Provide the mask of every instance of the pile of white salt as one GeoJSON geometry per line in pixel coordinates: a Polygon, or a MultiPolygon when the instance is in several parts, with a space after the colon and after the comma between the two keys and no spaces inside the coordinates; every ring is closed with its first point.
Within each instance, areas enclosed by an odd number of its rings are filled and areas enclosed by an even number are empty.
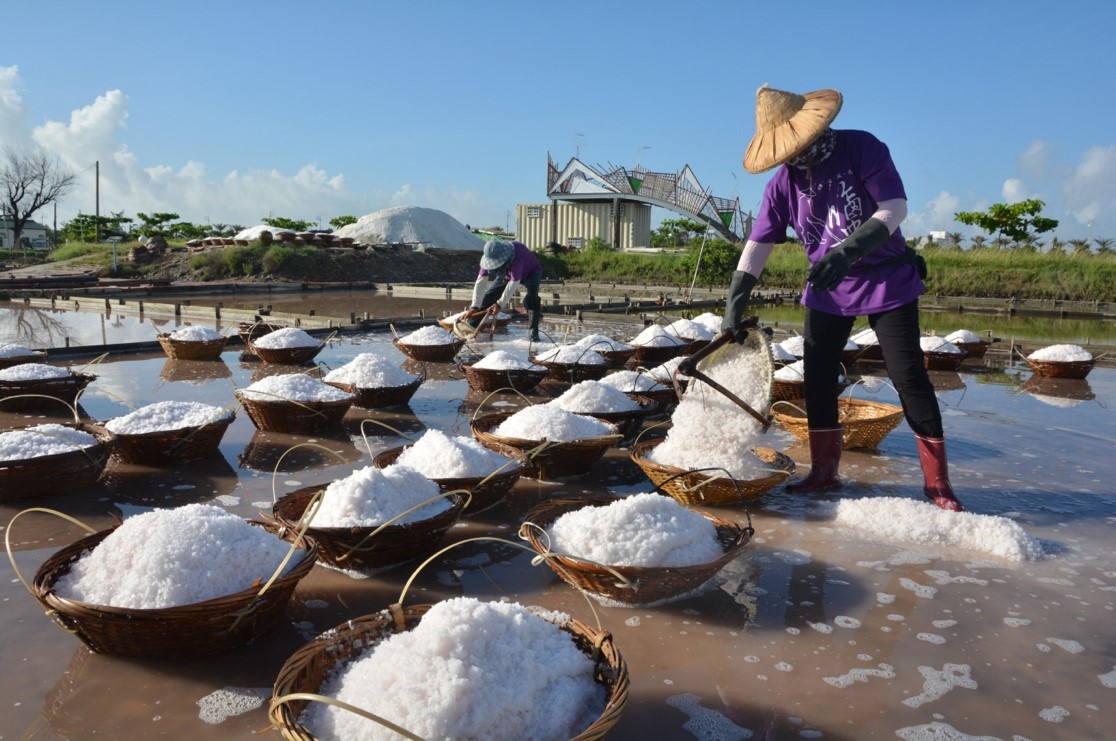
{"type": "Polygon", "coordinates": [[[694,317],[693,321],[705,327],[715,335],[721,332],[722,316],[711,312],[706,312],[694,317]]]}
{"type": "Polygon", "coordinates": [[[0,344],[0,358],[12,358],[30,356],[36,354],[34,350],[20,344],[12,343],[0,344]]]}
{"type": "Polygon", "coordinates": [[[628,370],[620,370],[609,374],[600,379],[600,383],[616,388],[625,393],[643,393],[653,391],[660,391],[667,388],[647,372],[628,370]]]}
{"type": "MultiPolygon", "coordinates": [[[[321,693],[372,712],[422,738],[557,741],[573,738],[590,725],[605,710],[605,688],[594,681],[594,664],[557,625],[570,619],[554,612],[543,617],[514,602],[493,603],[460,596],[436,603],[413,629],[387,637],[333,673],[322,688],[321,693]]],[[[324,703],[309,703],[300,720],[316,737],[351,740],[400,738],[378,723],[324,703]]]]}
{"type": "Polygon", "coordinates": [[[504,350],[495,350],[473,364],[473,368],[492,370],[521,370],[528,369],[545,370],[544,366],[538,365],[504,350]]]}
{"type": "Polygon", "coordinates": [[[654,324],[649,325],[634,338],[630,342],[631,345],[644,347],[672,347],[687,344],[687,341],[681,338],[662,325],[654,324]]]}
{"type": "Polygon", "coordinates": [[[27,460],[45,456],[72,452],[94,446],[97,442],[96,437],[84,431],[52,423],[0,433],[0,461],[27,460]]]}
{"type": "Polygon", "coordinates": [[[920,347],[925,352],[933,352],[942,353],[959,354],[963,352],[960,348],[943,338],[935,336],[925,336],[920,338],[920,347]]]}
{"type": "Polygon", "coordinates": [[[296,327],[284,327],[268,333],[252,341],[254,345],[267,349],[289,349],[316,346],[320,343],[305,331],[296,327]]]}
{"type": "MultiPolygon", "coordinates": [[[[412,468],[397,464],[383,469],[367,467],[355,471],[346,477],[332,482],[324,490],[320,504],[314,512],[307,510],[306,517],[311,517],[313,527],[374,527],[385,523],[409,509],[439,495],[441,489],[429,477],[412,468]]],[[[427,520],[451,508],[452,504],[449,498],[440,498],[396,520],[392,525],[400,525],[427,520]]]]}
{"type": "Polygon", "coordinates": [[[222,339],[223,335],[211,327],[198,325],[190,325],[176,330],[170,334],[170,338],[177,341],[192,342],[209,342],[222,339]]]}
{"type": "Polygon", "coordinates": [[[779,347],[788,354],[796,358],[802,358],[804,355],[804,349],[805,337],[798,335],[794,335],[778,343],[779,347]]]}
{"type": "Polygon", "coordinates": [[[540,362],[556,363],[574,365],[602,365],[608,362],[601,354],[593,350],[570,344],[568,345],[561,345],[547,350],[537,355],[535,359],[540,362]]]}
{"type": "Polygon", "coordinates": [[[866,329],[855,334],[850,338],[859,348],[863,348],[880,344],[875,331],[871,329],[866,329]]]}
{"type": "Polygon", "coordinates": [[[69,377],[73,375],[70,370],[55,367],[40,363],[24,363],[5,368],[0,370],[0,381],[27,381],[46,380],[69,377]]]}
{"type": "Polygon", "coordinates": [[[705,341],[712,340],[716,333],[708,328],[703,324],[689,319],[681,318],[668,325],[668,332],[686,340],[694,340],[705,341]]]}
{"type": "Polygon", "coordinates": [[[1033,360],[1067,362],[1074,362],[1089,361],[1093,359],[1093,355],[1080,346],[1072,344],[1057,344],[1042,348],[1031,353],[1027,357],[1033,360]]]}
{"type": "Polygon", "coordinates": [[[630,345],[601,334],[590,334],[575,342],[574,345],[578,347],[607,352],[622,351],[633,349],[630,345]]]}
{"type": "Polygon", "coordinates": [[[344,365],[330,371],[324,377],[325,381],[350,385],[363,389],[393,388],[407,385],[414,382],[418,377],[403,370],[384,357],[373,353],[361,353],[344,365]]]}
{"type": "Polygon", "coordinates": [[[975,344],[983,342],[982,338],[978,335],[966,329],[959,329],[945,337],[946,341],[953,343],[975,344]]]}
{"type": "Polygon", "coordinates": [[[264,401],[294,401],[305,402],[309,401],[326,402],[349,400],[354,399],[353,395],[302,373],[293,373],[266,377],[242,390],[241,395],[248,399],[264,401]]]}
{"type": "Polygon", "coordinates": [[[395,465],[413,468],[431,479],[472,478],[488,476],[499,469],[508,470],[513,467],[512,460],[485,447],[471,437],[449,436],[440,430],[429,429],[415,443],[402,451],[395,461],[395,465]]]}
{"type": "Polygon", "coordinates": [[[399,342],[409,345],[422,345],[424,346],[453,344],[457,339],[453,333],[447,331],[440,326],[436,325],[428,325],[412,332],[399,338],[399,342]]]}
{"type": "Polygon", "coordinates": [[[493,435],[529,440],[560,442],[602,437],[616,433],[616,428],[612,425],[592,417],[575,414],[550,403],[525,407],[504,420],[492,430],[493,435]]]}
{"type": "Polygon", "coordinates": [[[709,563],[724,554],[712,522],[700,514],[681,505],[672,498],[652,493],[642,493],[621,499],[604,506],[588,506],[561,515],[547,529],[551,550],[611,566],[678,567],[709,563]]]}
{"type": "MultiPolygon", "coordinates": [[[[83,555],[55,585],[58,596],[90,604],[136,609],[155,609],[186,605],[238,593],[270,579],[288,552],[289,545],[271,533],[213,505],[191,504],[179,508],[157,510],[130,517],[91,551],[83,555]]],[[[293,558],[283,570],[289,570],[298,560],[293,558]]]]}
{"type": "Polygon", "coordinates": [[[580,414],[591,414],[629,412],[640,410],[640,405],[619,389],[595,380],[586,380],[573,385],[550,403],[568,411],[580,414]]]}
{"type": "Polygon", "coordinates": [[[179,401],[161,401],[147,405],[132,412],[110,420],[104,424],[105,428],[117,434],[135,435],[200,427],[228,419],[233,416],[233,412],[221,407],[197,402],[179,401]]]}

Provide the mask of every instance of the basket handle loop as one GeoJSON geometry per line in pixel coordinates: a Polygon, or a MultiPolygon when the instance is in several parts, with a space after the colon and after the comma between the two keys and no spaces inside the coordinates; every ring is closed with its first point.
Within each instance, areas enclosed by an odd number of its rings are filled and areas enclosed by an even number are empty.
{"type": "Polygon", "coordinates": [[[804,417],[806,416],[806,411],[800,407],[788,401],[784,400],[777,400],[772,404],[771,408],[774,412],[775,407],[781,404],[785,404],[793,409],[797,411],[804,417]]]}
{"type": "Polygon", "coordinates": [[[564,558],[589,564],[606,570],[618,580],[614,586],[621,589],[637,589],[637,584],[618,572],[612,567],[583,557],[554,551],[551,547],[549,535],[543,527],[531,521],[524,521],[518,532],[519,537],[524,540],[529,540],[524,532],[532,527],[538,530],[545,541],[545,553],[537,553],[531,564],[536,565],[550,558],[564,558]]]}
{"type": "Polygon", "coordinates": [[[14,572],[28,592],[34,596],[34,592],[24,577],[17,564],[12,551],[10,540],[10,534],[15,521],[21,516],[30,512],[42,512],[54,515],[77,525],[91,534],[95,534],[97,531],[84,523],[69,515],[53,509],[35,507],[22,510],[13,516],[5,530],[5,548],[14,572]]]}
{"type": "Polygon", "coordinates": [[[365,424],[371,422],[385,428],[414,444],[416,441],[411,437],[392,426],[380,420],[373,418],[366,418],[361,420],[359,427],[362,439],[364,443],[367,452],[372,456],[372,452],[365,430],[365,424]]]}
{"type": "Polygon", "coordinates": [[[313,701],[325,703],[350,712],[375,722],[396,733],[412,741],[424,741],[423,738],[375,714],[363,709],[333,698],[317,694],[300,692],[287,694],[271,700],[270,706],[273,707],[295,701],[313,701]]]}
{"type": "MultiPolygon", "coordinates": [[[[395,523],[409,514],[422,508],[440,499],[465,494],[466,500],[462,510],[471,502],[472,494],[469,490],[459,489],[440,493],[437,495],[411,507],[379,525],[343,554],[337,557],[336,561],[342,561],[348,558],[352,553],[360,551],[365,544],[387,527],[395,523]]],[[[311,515],[305,521],[305,526],[309,526],[320,507],[320,497],[322,492],[318,492],[317,501],[313,500],[306,510],[311,515]]]]}
{"type": "Polygon", "coordinates": [[[276,462],[272,476],[272,503],[277,503],[276,482],[277,474],[281,463],[284,458],[295,449],[306,447],[311,447],[319,449],[337,457],[342,463],[348,465],[349,461],[345,460],[338,451],[330,449],[319,443],[306,442],[294,445],[286,449],[280,456],[276,462]]]}
{"type": "MultiPolygon", "coordinates": [[[[498,389],[489,393],[477,406],[472,416],[472,421],[475,421],[478,414],[485,403],[493,396],[505,389],[498,389]]],[[[514,391],[529,405],[533,404],[524,394],[513,388],[512,390],[514,391]]]]}
{"type": "Polygon", "coordinates": [[[58,397],[44,394],[31,393],[27,394],[23,394],[8,396],[0,398],[0,404],[8,400],[12,400],[22,398],[42,398],[56,401],[67,406],[73,415],[75,422],[80,422],[80,416],[77,410],[76,402],[72,404],[58,397]]]}

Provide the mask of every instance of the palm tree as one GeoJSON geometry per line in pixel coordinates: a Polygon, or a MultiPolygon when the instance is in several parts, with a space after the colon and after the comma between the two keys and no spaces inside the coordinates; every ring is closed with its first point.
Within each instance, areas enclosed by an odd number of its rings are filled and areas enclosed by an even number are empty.
{"type": "Polygon", "coordinates": [[[1039,252],[1044,244],[1034,235],[1029,234],[1019,241],[1019,245],[1022,250],[1028,252],[1039,252]]]}
{"type": "Polygon", "coordinates": [[[1001,235],[997,235],[991,244],[997,249],[1003,250],[1008,248],[1010,243],[1009,240],[1001,235]]]}
{"type": "Polygon", "coordinates": [[[1081,254],[1089,252],[1089,240],[1079,238],[1069,240],[1069,244],[1073,247],[1074,254],[1081,254]]]}
{"type": "Polygon", "coordinates": [[[1114,240],[1110,238],[1095,238],[1094,241],[1097,247],[1097,254],[1107,254],[1113,252],[1112,244],[1114,240]]]}
{"type": "Polygon", "coordinates": [[[1063,241],[1056,237],[1051,240],[1049,252],[1052,253],[1064,253],[1064,245],[1063,241]]]}
{"type": "Polygon", "coordinates": [[[980,249],[986,246],[987,238],[983,235],[976,235],[971,238],[970,242],[972,248],[976,249],[980,249]]]}
{"type": "Polygon", "coordinates": [[[947,232],[946,237],[947,242],[951,244],[955,248],[960,248],[964,238],[963,234],[956,232],[947,232]]]}

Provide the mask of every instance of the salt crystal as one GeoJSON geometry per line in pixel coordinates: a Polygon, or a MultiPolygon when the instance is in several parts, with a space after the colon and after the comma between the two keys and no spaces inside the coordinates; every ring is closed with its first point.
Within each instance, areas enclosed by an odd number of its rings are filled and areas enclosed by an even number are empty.
{"type": "MultiPolygon", "coordinates": [[[[312,521],[314,527],[369,527],[381,525],[407,510],[437,496],[441,489],[427,476],[407,466],[397,464],[382,469],[367,467],[358,470],[346,477],[332,482],[324,489],[320,505],[313,514],[312,521]]],[[[451,508],[452,504],[448,498],[441,498],[394,521],[394,525],[408,524],[429,519],[451,508]]]]}
{"type": "Polygon", "coordinates": [[[686,340],[684,340],[672,333],[666,328],[658,324],[650,324],[633,339],[630,344],[637,346],[652,347],[671,347],[686,344],[686,340]]]}
{"type": "Polygon", "coordinates": [[[925,336],[920,338],[920,343],[921,349],[925,352],[932,352],[958,354],[963,352],[960,348],[948,341],[940,337],[932,336],[925,336]]]}
{"type": "Polygon", "coordinates": [[[253,340],[253,345],[267,349],[286,349],[317,346],[319,342],[305,331],[296,327],[284,327],[268,333],[253,340]]]}
{"type": "Polygon", "coordinates": [[[473,364],[473,368],[497,370],[544,369],[544,367],[518,357],[509,352],[502,350],[495,350],[473,364]]]}
{"type": "Polygon", "coordinates": [[[572,413],[552,404],[547,403],[528,406],[504,420],[491,431],[494,435],[529,440],[545,440],[557,442],[596,438],[614,434],[617,430],[614,426],[597,419],[572,413]]]}
{"type": "Polygon", "coordinates": [[[542,362],[582,365],[602,365],[608,362],[601,354],[593,350],[570,344],[571,345],[561,345],[543,352],[535,357],[535,361],[542,362]]]}
{"type": "MultiPolygon", "coordinates": [[[[438,430],[432,429],[425,432],[415,443],[404,450],[395,461],[396,465],[408,466],[433,479],[485,477],[509,463],[511,459],[486,448],[473,438],[460,436],[451,437],[438,430]]],[[[509,470],[512,466],[508,466],[502,470],[509,470]]]]}
{"type": "Polygon", "coordinates": [[[251,400],[276,401],[296,401],[303,402],[310,401],[329,402],[355,398],[351,394],[302,373],[293,373],[266,377],[242,390],[241,395],[251,400]]]}
{"type": "Polygon", "coordinates": [[[0,433],[0,461],[26,460],[45,456],[72,452],[93,446],[98,443],[94,436],[82,430],[55,424],[44,424],[27,428],[0,433]]]}
{"type": "Polygon", "coordinates": [[[176,330],[170,334],[170,338],[177,341],[194,342],[209,342],[222,339],[223,335],[211,327],[198,325],[190,325],[176,330]]]}
{"type": "Polygon", "coordinates": [[[457,337],[451,332],[449,332],[437,325],[430,325],[421,328],[399,338],[400,343],[408,345],[421,345],[423,346],[452,344],[457,341],[457,337]]]}
{"type": "Polygon", "coordinates": [[[669,332],[681,338],[689,340],[708,341],[713,339],[716,333],[703,325],[692,320],[683,318],[671,323],[668,327],[669,332]]]}
{"type": "Polygon", "coordinates": [[[640,409],[640,405],[620,390],[595,380],[586,380],[573,385],[556,399],[550,402],[570,412],[585,414],[592,414],[636,411],[640,409]]]}
{"type": "Polygon", "coordinates": [[[573,344],[578,347],[590,349],[597,351],[623,351],[633,349],[630,345],[601,334],[589,334],[573,344]]]}
{"type": "Polygon", "coordinates": [[[663,390],[668,388],[646,372],[627,370],[621,370],[609,374],[600,380],[600,383],[614,387],[625,393],[642,393],[663,390]]]}
{"type": "Polygon", "coordinates": [[[22,381],[45,380],[68,377],[73,375],[70,370],[39,363],[23,363],[0,370],[0,381],[22,381]]]}
{"type": "Polygon", "coordinates": [[[720,315],[710,312],[706,312],[694,317],[693,321],[705,327],[715,335],[719,333],[723,319],[720,315]]]}
{"type": "Polygon", "coordinates": [[[408,385],[414,382],[418,377],[403,370],[383,356],[372,353],[361,353],[344,365],[330,371],[324,377],[325,381],[350,385],[363,389],[395,388],[408,385]]]}
{"type": "Polygon", "coordinates": [[[1093,355],[1080,346],[1071,344],[1057,344],[1034,351],[1026,357],[1033,360],[1068,362],[1074,362],[1089,361],[1093,359],[1093,355]]]}
{"type": "MultiPolygon", "coordinates": [[[[272,577],[289,550],[289,545],[265,529],[255,526],[217,506],[192,503],[175,509],[156,510],[129,517],[96,547],[83,555],[54,586],[58,596],[91,604],[134,609],[157,609],[191,604],[238,593],[272,577]]],[[[293,558],[283,570],[291,569],[298,560],[293,558]]]]}
{"type": "Polygon", "coordinates": [[[162,401],[147,405],[125,415],[110,420],[103,426],[117,434],[130,434],[134,435],[199,427],[227,419],[233,416],[232,412],[221,407],[196,402],[178,401],[162,401]]]}
{"type": "Polygon", "coordinates": [[[643,493],[624,498],[605,506],[587,506],[561,515],[547,529],[552,550],[612,566],[673,567],[704,564],[715,560],[725,553],[718,540],[716,528],[706,517],[677,503],[674,499],[653,493],[643,493]]]}

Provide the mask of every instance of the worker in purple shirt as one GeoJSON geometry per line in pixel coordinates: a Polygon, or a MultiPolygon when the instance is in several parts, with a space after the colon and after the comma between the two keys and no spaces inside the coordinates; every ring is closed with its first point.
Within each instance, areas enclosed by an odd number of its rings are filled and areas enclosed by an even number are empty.
{"type": "Polygon", "coordinates": [[[889,376],[898,393],[907,422],[914,432],[925,483],[924,494],[943,510],[964,511],[949,482],[941,412],[924,363],[920,340],[918,298],[924,291],[921,259],[906,245],[899,226],[907,214],[905,189],[886,145],[867,131],[830,129],[843,103],[839,91],[822,90],[800,95],[763,86],[757,93],[756,132],[745,153],[744,168],[753,175],[779,167],[765,188],[763,200],[730,285],[721,329],[735,331],[774,244],[784,242],[789,226],[803,243],[810,266],[802,302],[806,309],[804,332],[804,373],[811,467],[807,477],[786,487],[788,491],[811,492],[839,488],[838,467],[842,452],[843,426],[839,423],[837,385],[841,357],[856,318],[865,314],[877,336],[889,376]]]}
{"type": "Polygon", "coordinates": [[[530,341],[538,341],[541,316],[541,299],[539,293],[543,271],[542,266],[536,255],[521,242],[513,241],[492,240],[485,243],[480,263],[480,270],[474,286],[471,304],[466,321],[474,327],[478,325],[486,312],[491,313],[507,308],[521,285],[527,290],[522,303],[528,314],[530,341]]]}

